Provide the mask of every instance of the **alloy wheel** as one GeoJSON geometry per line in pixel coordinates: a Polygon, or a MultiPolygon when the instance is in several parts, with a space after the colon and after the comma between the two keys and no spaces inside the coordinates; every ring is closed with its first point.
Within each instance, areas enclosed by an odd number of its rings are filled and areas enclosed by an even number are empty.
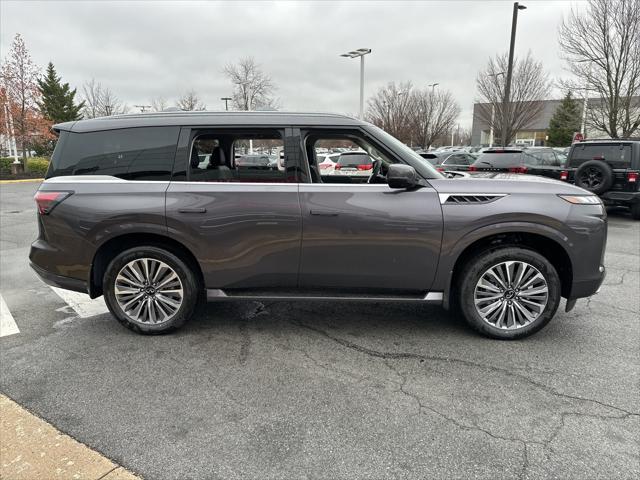
{"type": "Polygon", "coordinates": [[[590,167],[583,172],[580,179],[582,183],[590,188],[596,188],[603,183],[603,174],[601,170],[597,168],[590,167]]]}
{"type": "Polygon", "coordinates": [[[538,319],[543,312],[547,304],[549,296],[549,291],[546,279],[538,269],[531,264],[521,261],[508,261],[500,263],[489,268],[480,276],[474,291],[474,302],[477,313],[485,322],[494,327],[507,330],[523,328],[538,319]]]}
{"type": "Polygon", "coordinates": [[[128,263],[121,269],[116,278],[114,291],[117,302],[121,309],[132,321],[144,324],[160,324],[168,321],[177,313],[182,304],[184,295],[182,282],[176,272],[167,264],[159,260],[151,258],[139,258],[128,263]]]}

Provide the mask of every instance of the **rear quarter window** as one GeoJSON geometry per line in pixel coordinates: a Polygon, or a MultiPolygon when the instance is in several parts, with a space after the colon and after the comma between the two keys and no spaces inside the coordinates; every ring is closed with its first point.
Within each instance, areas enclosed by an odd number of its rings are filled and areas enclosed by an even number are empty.
{"type": "Polygon", "coordinates": [[[65,133],[62,148],[53,155],[47,178],[65,175],[109,175],[128,180],[170,180],[179,132],[179,127],[142,127],[83,133],[65,133]]]}
{"type": "Polygon", "coordinates": [[[521,164],[522,154],[519,152],[507,152],[505,153],[484,153],[479,156],[474,163],[475,166],[482,167],[490,167],[503,168],[507,167],[518,166],[521,164]]]}
{"type": "Polygon", "coordinates": [[[630,168],[631,164],[631,159],[632,153],[630,144],[590,144],[579,144],[574,146],[570,154],[569,167],[578,167],[583,163],[590,160],[601,160],[605,161],[613,168],[630,168]]]}
{"type": "Polygon", "coordinates": [[[356,167],[359,165],[368,165],[372,163],[371,158],[366,154],[352,154],[348,155],[341,155],[337,163],[345,167],[356,167]]]}

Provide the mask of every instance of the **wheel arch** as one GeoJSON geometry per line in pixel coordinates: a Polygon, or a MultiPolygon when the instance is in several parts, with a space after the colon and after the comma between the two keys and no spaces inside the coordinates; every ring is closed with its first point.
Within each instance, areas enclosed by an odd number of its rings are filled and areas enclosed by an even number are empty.
{"type": "Polygon", "coordinates": [[[187,263],[193,270],[201,286],[204,286],[204,279],[202,270],[196,258],[189,248],[182,243],[167,236],[155,233],[128,233],[111,238],[100,245],[93,257],[89,279],[89,294],[92,299],[102,295],[102,285],[104,273],[110,262],[122,251],[139,246],[152,246],[165,249],[177,256],[187,263]]]}
{"type": "Polygon", "coordinates": [[[475,256],[485,251],[511,246],[531,249],[543,256],[554,266],[561,280],[561,295],[566,298],[570,296],[573,280],[573,261],[567,248],[570,244],[569,239],[559,232],[547,227],[543,229],[538,226],[527,226],[529,227],[511,225],[500,228],[484,228],[470,233],[458,242],[449,254],[449,258],[456,259],[449,265],[445,288],[444,303],[445,308],[449,308],[451,300],[455,296],[459,279],[459,275],[465,265],[475,256]]]}

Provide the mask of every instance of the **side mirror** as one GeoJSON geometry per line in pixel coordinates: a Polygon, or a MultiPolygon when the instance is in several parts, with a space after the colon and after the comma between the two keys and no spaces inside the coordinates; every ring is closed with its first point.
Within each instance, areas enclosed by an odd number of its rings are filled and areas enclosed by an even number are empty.
{"type": "Polygon", "coordinates": [[[404,189],[412,188],[418,185],[418,178],[415,169],[411,166],[403,164],[391,164],[388,169],[387,178],[389,188],[404,189]]]}

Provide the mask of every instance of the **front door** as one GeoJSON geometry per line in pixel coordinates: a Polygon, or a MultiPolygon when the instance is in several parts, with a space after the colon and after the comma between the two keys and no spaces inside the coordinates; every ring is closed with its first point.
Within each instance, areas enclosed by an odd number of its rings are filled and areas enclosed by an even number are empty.
{"type": "Polygon", "coordinates": [[[442,232],[442,214],[438,195],[434,189],[425,187],[410,191],[390,189],[386,183],[385,174],[389,164],[402,161],[360,130],[340,131],[307,130],[303,135],[304,150],[310,166],[309,183],[300,183],[300,199],[303,228],[299,285],[303,289],[335,289],[341,293],[356,292],[376,294],[410,293],[427,292],[430,288],[437,268],[442,232]],[[339,153],[334,170],[330,175],[322,175],[316,164],[317,152],[339,153]]]}

